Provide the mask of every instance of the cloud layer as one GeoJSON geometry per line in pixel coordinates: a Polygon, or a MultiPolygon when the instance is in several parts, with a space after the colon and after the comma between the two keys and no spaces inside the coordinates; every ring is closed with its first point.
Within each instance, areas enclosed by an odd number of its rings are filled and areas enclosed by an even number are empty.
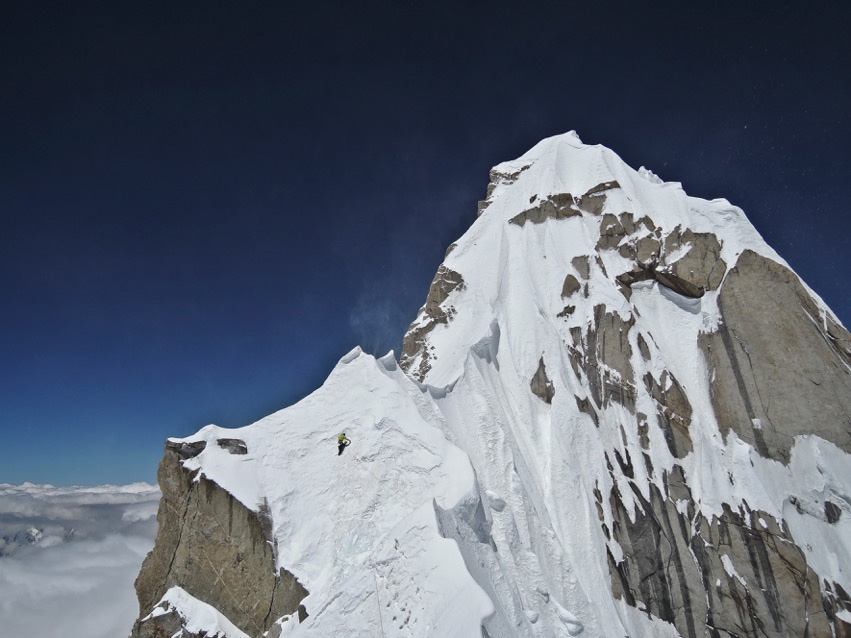
{"type": "Polygon", "coordinates": [[[0,611],[0,624],[9,635],[26,635],[47,638],[72,635],[93,638],[111,638],[128,635],[138,610],[133,583],[146,554],[152,548],[156,531],[156,511],[160,495],[156,487],[142,482],[133,485],[59,488],[47,485],[0,485],[0,554],[0,611]]]}

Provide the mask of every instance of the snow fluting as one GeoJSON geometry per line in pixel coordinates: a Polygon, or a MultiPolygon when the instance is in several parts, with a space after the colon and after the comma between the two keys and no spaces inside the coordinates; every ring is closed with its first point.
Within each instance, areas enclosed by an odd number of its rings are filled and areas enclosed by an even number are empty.
{"type": "Polygon", "coordinates": [[[583,144],[573,132],[543,140],[520,158],[495,167],[476,222],[447,252],[424,305],[405,337],[399,363],[392,353],[378,360],[357,348],[341,359],[322,387],[303,401],[236,431],[209,425],[190,438],[169,440],[183,451],[179,465],[192,481],[208,480],[262,520],[274,558],[270,572],[291,575],[306,592],[299,611],[262,619],[262,631],[251,630],[172,576],[164,577],[159,605],[139,610],[138,637],[170,608],[185,631],[211,635],[515,637],[586,636],[838,636],[851,630],[851,350],[849,334],[821,300],[762,239],[741,210],[722,199],[708,201],[688,196],[679,184],[664,182],[647,169],[633,170],[608,148],[583,144]],[[338,456],[337,436],[344,432],[353,442],[338,456]]]}

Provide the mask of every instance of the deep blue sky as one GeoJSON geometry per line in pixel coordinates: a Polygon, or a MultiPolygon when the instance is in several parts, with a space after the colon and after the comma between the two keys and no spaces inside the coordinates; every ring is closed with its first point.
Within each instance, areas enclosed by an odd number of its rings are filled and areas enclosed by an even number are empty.
{"type": "Polygon", "coordinates": [[[851,325],[849,220],[851,149],[851,2],[835,2],[519,3],[279,3],[5,2],[0,19],[0,482],[101,483],[153,480],[165,436],[186,436],[209,422],[239,427],[300,398],[319,385],[339,357],[358,343],[378,354],[399,346],[446,248],[472,223],[491,165],[516,157],[542,138],[575,128],[585,142],[607,144],[635,168],[643,163],[665,179],[681,181],[690,195],[727,198],[744,209],[756,227],[847,324],[851,325]]]}

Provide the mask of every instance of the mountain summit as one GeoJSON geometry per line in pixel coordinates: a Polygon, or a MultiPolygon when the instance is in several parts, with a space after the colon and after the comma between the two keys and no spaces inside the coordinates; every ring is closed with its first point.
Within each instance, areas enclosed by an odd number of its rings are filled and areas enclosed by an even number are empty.
{"type": "Polygon", "coordinates": [[[851,636],[851,336],[824,304],[762,239],[740,210],[725,200],[698,200],[645,169],[633,170],[608,148],[583,144],[573,132],[543,140],[520,158],[495,166],[475,224],[448,250],[417,317],[405,336],[401,356],[370,357],[356,348],[339,362],[322,387],[302,401],[247,427],[229,431],[210,425],[187,439],[169,439],[159,475],[163,495],[158,540],[137,581],[141,612],[132,636],[314,636],[550,637],[555,636],[851,636]],[[343,431],[353,443],[337,456],[337,436],[343,431]]]}

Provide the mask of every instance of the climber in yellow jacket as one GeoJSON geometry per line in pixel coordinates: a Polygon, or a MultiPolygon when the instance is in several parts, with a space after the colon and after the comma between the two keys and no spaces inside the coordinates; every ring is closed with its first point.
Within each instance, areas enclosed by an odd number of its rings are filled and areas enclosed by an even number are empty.
{"type": "Polygon", "coordinates": [[[338,456],[342,454],[344,450],[351,442],[346,436],[344,432],[338,435],[338,456]]]}

